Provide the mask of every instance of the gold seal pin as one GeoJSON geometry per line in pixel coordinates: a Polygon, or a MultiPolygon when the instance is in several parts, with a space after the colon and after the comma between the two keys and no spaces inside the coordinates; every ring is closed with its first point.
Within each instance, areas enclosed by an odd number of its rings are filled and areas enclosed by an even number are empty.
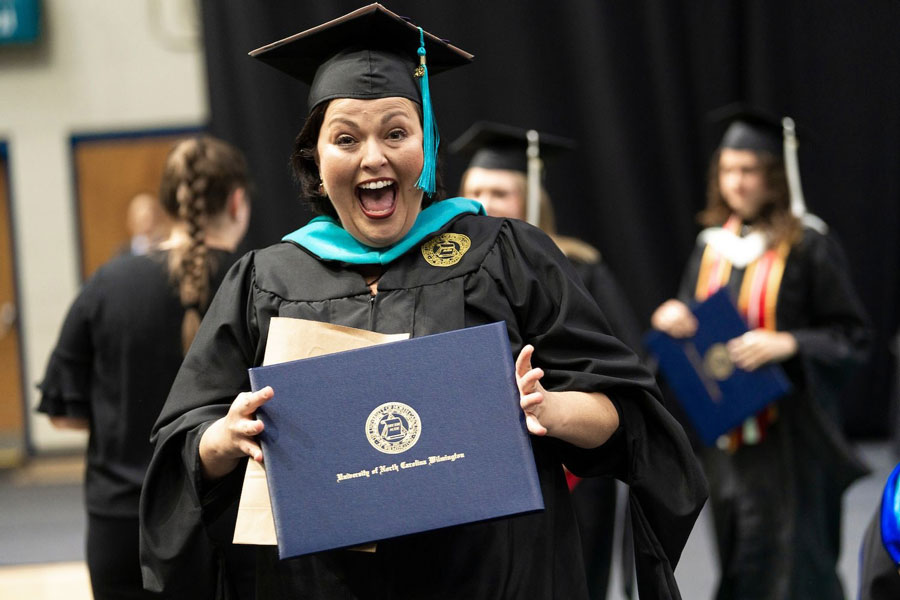
{"type": "Polygon", "coordinates": [[[424,258],[430,265],[440,267],[446,267],[454,265],[458,263],[471,246],[471,239],[465,235],[454,233],[444,233],[430,239],[421,246],[421,250],[424,258]]]}

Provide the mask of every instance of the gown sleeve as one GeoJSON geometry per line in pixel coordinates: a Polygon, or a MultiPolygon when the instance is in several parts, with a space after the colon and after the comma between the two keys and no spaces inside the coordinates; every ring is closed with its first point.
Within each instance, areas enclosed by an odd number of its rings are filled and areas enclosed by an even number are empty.
{"type": "Polygon", "coordinates": [[[870,331],[864,310],[851,281],[846,257],[841,247],[833,237],[807,230],[804,244],[808,246],[806,259],[809,263],[804,270],[809,276],[808,313],[802,326],[790,329],[798,344],[798,352],[805,363],[818,369],[824,368],[848,374],[866,359],[871,341],[870,331]]]}
{"type": "Polygon", "coordinates": [[[662,406],[653,376],[642,366],[637,356],[610,333],[605,319],[566,258],[542,232],[526,224],[509,222],[499,241],[494,276],[517,316],[516,327],[510,327],[511,336],[517,331],[520,339],[510,339],[514,346],[535,345],[533,364],[545,370],[544,384],[547,389],[606,393],[619,411],[620,428],[606,444],[588,451],[554,439],[563,463],[578,476],[613,476],[630,485],[629,501],[635,538],[635,557],[641,597],[679,597],[673,571],[708,493],[706,481],[682,428],[662,406]]]}
{"type": "Polygon", "coordinates": [[[601,262],[593,263],[576,263],[575,267],[590,294],[594,299],[607,319],[612,333],[634,351],[640,355],[643,351],[641,336],[641,330],[638,321],[624,292],[613,274],[611,269],[601,262]]]}
{"type": "Polygon", "coordinates": [[[248,369],[256,360],[258,335],[253,290],[253,256],[251,252],[235,264],[228,272],[202,321],[196,337],[180,369],[151,437],[155,448],[142,491],[140,510],[140,553],[145,588],[184,598],[227,597],[222,590],[224,586],[223,555],[216,543],[215,532],[220,529],[224,535],[231,531],[244,469],[240,466],[229,475],[211,485],[202,482],[199,459],[199,441],[206,427],[226,414],[237,393],[249,390],[248,369]]]}
{"type": "Polygon", "coordinates": [[[792,333],[797,341],[798,351],[796,356],[783,364],[796,392],[779,405],[795,428],[796,434],[818,459],[829,465],[829,474],[838,489],[846,489],[851,483],[870,471],[845,438],[841,425],[841,392],[868,354],[871,338],[867,317],[851,281],[845,255],[835,239],[807,228],[802,239],[789,256],[779,297],[778,322],[786,324],[776,328],[792,333]]]}
{"type": "Polygon", "coordinates": [[[91,317],[97,306],[97,291],[102,275],[102,270],[88,281],[68,310],[58,341],[51,354],[43,380],[38,386],[41,393],[41,399],[37,410],[53,417],[91,418],[90,391],[94,352],[92,333],[91,317]]]}

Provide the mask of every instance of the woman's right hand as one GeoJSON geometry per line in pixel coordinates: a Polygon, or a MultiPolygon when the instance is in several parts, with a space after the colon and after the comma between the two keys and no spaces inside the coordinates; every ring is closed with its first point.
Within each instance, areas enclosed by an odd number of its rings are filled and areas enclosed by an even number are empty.
{"type": "Polygon", "coordinates": [[[203,434],[200,441],[199,451],[202,473],[205,479],[214,480],[223,477],[235,469],[245,455],[260,463],[263,459],[260,445],[255,438],[264,428],[263,423],[254,417],[255,410],[273,397],[274,393],[270,385],[256,392],[245,392],[238,395],[232,403],[226,416],[214,422],[203,434]]]}
{"type": "Polygon", "coordinates": [[[695,317],[688,307],[681,301],[674,299],[670,299],[659,306],[654,312],[651,318],[651,324],[653,328],[664,332],[676,338],[684,338],[693,336],[696,332],[697,328],[697,321],[695,317]]]}

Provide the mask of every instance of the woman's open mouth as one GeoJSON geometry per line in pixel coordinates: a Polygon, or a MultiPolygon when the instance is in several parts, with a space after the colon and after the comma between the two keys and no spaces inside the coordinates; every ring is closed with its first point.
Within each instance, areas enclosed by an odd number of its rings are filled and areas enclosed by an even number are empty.
{"type": "Polygon", "coordinates": [[[361,209],[366,217],[374,219],[383,219],[391,216],[394,212],[396,207],[397,185],[394,180],[375,180],[365,182],[357,186],[356,191],[361,209]]]}

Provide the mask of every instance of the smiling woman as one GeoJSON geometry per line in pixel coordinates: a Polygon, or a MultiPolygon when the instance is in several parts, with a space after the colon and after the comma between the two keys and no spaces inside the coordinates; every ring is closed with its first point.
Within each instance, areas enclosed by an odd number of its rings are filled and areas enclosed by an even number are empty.
{"type": "Polygon", "coordinates": [[[422,129],[414,103],[406,98],[384,98],[372,100],[340,99],[332,100],[327,107],[315,150],[315,158],[321,174],[323,193],[330,201],[343,227],[357,240],[370,247],[380,248],[394,244],[410,231],[419,213],[424,192],[415,185],[423,166],[422,129]]]}
{"type": "MultiPolygon", "coordinates": [[[[308,202],[315,214],[337,218],[338,215],[326,192],[324,182],[320,172],[320,167],[318,147],[321,130],[331,102],[323,102],[312,109],[295,141],[291,161],[295,178],[300,185],[302,197],[308,202]]],[[[425,208],[444,197],[444,188],[442,179],[441,158],[439,154],[435,171],[435,191],[431,194],[422,194],[420,207],[425,208]]],[[[422,111],[418,103],[411,101],[407,105],[415,111],[416,128],[418,132],[419,151],[421,151],[420,160],[424,161],[422,121],[422,111]]],[[[409,129],[402,133],[399,131],[392,134],[395,138],[404,134],[409,135],[409,129]]],[[[395,102],[406,98],[393,98],[395,102]]],[[[420,173],[423,165],[419,166],[420,173]]]]}
{"type": "MultiPolygon", "coordinates": [[[[154,432],[155,453],[142,498],[144,576],[146,586],[174,597],[208,598],[227,579],[217,565],[206,524],[236,502],[246,460],[263,460],[258,438],[264,427],[253,413],[279,392],[268,387],[250,394],[247,369],[262,364],[272,317],[292,317],[416,337],[504,321],[515,360],[514,373],[496,373],[496,378],[516,378],[522,419],[529,433],[545,508],[542,512],[436,530],[377,542],[377,553],[337,551],[280,560],[274,547],[259,547],[256,564],[258,598],[587,598],[578,534],[562,466],[581,476],[616,476],[631,484],[640,593],[648,597],[677,596],[672,570],[705,497],[705,486],[682,430],[660,405],[653,379],[630,350],[609,332],[607,321],[551,238],[519,220],[486,217],[479,202],[463,198],[441,199],[437,165],[437,135],[428,86],[429,73],[467,63],[472,57],[374,3],[341,18],[257,50],[251,54],[310,84],[309,119],[297,139],[292,159],[298,179],[320,215],[273,246],[246,254],[219,291],[177,378],[154,432]]],[[[440,390],[448,411],[455,410],[454,390],[440,390]]],[[[360,394],[346,402],[369,404],[373,399],[360,394]]]]}

